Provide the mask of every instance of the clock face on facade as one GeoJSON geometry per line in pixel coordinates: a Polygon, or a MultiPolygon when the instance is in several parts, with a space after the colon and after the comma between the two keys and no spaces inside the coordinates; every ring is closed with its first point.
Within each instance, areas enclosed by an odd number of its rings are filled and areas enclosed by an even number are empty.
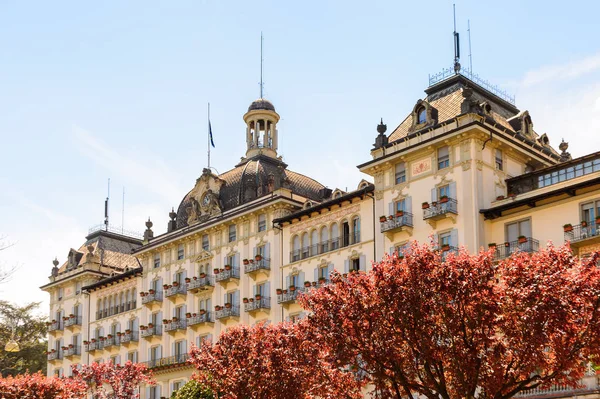
{"type": "Polygon", "coordinates": [[[208,195],[204,195],[203,199],[202,200],[202,205],[207,207],[210,202],[210,196],[208,195]]]}

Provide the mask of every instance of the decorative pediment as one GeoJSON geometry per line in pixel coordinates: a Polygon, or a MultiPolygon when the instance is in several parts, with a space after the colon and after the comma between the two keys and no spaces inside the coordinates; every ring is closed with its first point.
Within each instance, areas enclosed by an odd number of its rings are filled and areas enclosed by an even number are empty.
{"type": "Polygon", "coordinates": [[[222,207],[219,198],[220,191],[225,182],[216,175],[209,169],[205,168],[201,176],[197,179],[196,184],[190,193],[190,201],[186,210],[188,218],[188,225],[190,225],[207,220],[211,217],[222,214],[222,207]]]}
{"type": "Polygon", "coordinates": [[[213,256],[214,255],[210,252],[203,249],[202,249],[194,261],[195,262],[201,262],[212,258],[213,256]]]}

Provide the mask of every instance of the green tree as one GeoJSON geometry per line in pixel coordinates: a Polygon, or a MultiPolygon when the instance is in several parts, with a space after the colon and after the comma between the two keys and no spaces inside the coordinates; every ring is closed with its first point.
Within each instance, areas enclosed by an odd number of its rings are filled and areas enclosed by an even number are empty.
{"type": "Polygon", "coordinates": [[[171,395],[171,399],[213,399],[214,397],[213,393],[207,388],[198,382],[194,380],[190,380],[182,387],[171,395]]]}
{"type": "Polygon", "coordinates": [[[0,341],[1,349],[3,349],[5,344],[12,338],[18,343],[20,350],[17,352],[7,352],[0,349],[0,371],[3,376],[10,375],[22,374],[26,372],[35,373],[41,370],[45,375],[46,371],[47,355],[46,356],[47,346],[46,338],[47,328],[45,323],[46,318],[35,313],[41,303],[31,303],[21,306],[4,301],[0,301],[0,341]]]}

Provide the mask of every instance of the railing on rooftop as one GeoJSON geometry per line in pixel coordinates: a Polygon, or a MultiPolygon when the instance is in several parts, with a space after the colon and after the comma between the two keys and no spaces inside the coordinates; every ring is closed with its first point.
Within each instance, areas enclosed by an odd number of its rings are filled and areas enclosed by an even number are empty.
{"type": "Polygon", "coordinates": [[[121,227],[110,225],[106,226],[105,224],[101,224],[90,227],[88,231],[88,235],[98,231],[105,231],[137,239],[143,239],[143,235],[138,232],[125,229],[121,227]]]}
{"type": "Polygon", "coordinates": [[[429,76],[429,86],[433,86],[435,84],[455,75],[459,74],[467,78],[482,87],[486,90],[515,106],[515,96],[510,94],[504,90],[484,79],[467,69],[462,69],[457,73],[455,72],[454,67],[444,69],[438,73],[429,76]]]}

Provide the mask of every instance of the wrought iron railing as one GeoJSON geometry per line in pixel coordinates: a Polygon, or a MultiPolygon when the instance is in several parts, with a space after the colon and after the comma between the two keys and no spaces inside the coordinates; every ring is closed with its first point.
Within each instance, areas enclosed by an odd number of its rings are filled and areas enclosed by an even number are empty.
{"type": "Polygon", "coordinates": [[[270,298],[266,297],[262,297],[259,299],[254,299],[254,300],[244,304],[244,308],[245,312],[249,312],[261,309],[270,309],[270,298]]]}
{"type": "Polygon", "coordinates": [[[240,269],[237,267],[233,267],[229,270],[224,270],[215,275],[215,281],[219,282],[224,281],[226,281],[232,278],[240,279],[240,269]]]}
{"type": "Polygon", "coordinates": [[[80,346],[74,346],[72,347],[67,348],[69,349],[64,350],[64,356],[66,357],[70,356],[79,355],[81,354],[81,350],[80,346]]]}
{"type": "Polygon", "coordinates": [[[155,301],[158,302],[162,302],[163,298],[163,296],[161,291],[157,291],[152,294],[148,293],[147,293],[143,296],[142,297],[142,304],[147,304],[155,301]]]}
{"type": "Polygon", "coordinates": [[[58,351],[56,351],[48,354],[48,361],[57,360],[64,358],[62,352],[58,351]]]}
{"type": "Polygon", "coordinates": [[[207,311],[203,314],[201,314],[194,316],[193,316],[187,319],[187,325],[188,327],[194,325],[210,322],[210,323],[214,322],[214,316],[212,312],[207,311]]]}
{"type": "Polygon", "coordinates": [[[337,250],[340,248],[355,244],[360,242],[360,231],[334,238],[317,243],[290,251],[290,262],[294,262],[315,256],[337,250]]]}
{"type": "Polygon", "coordinates": [[[295,287],[295,289],[293,290],[286,290],[281,294],[277,295],[277,303],[279,304],[283,304],[292,302],[296,301],[298,295],[306,291],[308,289],[305,287],[295,287]]]}
{"type": "Polygon", "coordinates": [[[115,346],[119,345],[119,340],[117,336],[111,336],[113,337],[108,337],[101,341],[102,348],[105,349],[115,346]]]}
{"type": "Polygon", "coordinates": [[[167,332],[172,332],[178,330],[184,330],[187,328],[186,319],[182,320],[171,321],[164,325],[164,330],[167,332]]]}
{"type": "Polygon", "coordinates": [[[129,301],[124,303],[103,309],[97,310],[96,313],[96,321],[104,318],[109,317],[134,309],[138,306],[136,301],[129,301]]]}
{"type": "Polygon", "coordinates": [[[121,334],[120,341],[121,345],[126,344],[132,342],[137,342],[139,339],[139,332],[137,331],[131,331],[133,332],[121,334]]]}
{"type": "Polygon", "coordinates": [[[142,331],[141,329],[141,336],[142,338],[146,338],[154,336],[158,336],[162,335],[162,328],[160,325],[156,325],[158,326],[148,327],[142,331]]]}
{"type": "Polygon", "coordinates": [[[510,257],[514,253],[518,251],[530,253],[539,251],[539,241],[534,239],[530,237],[526,237],[523,239],[517,240],[504,243],[496,246],[495,251],[494,258],[497,260],[504,259],[510,257]]]}
{"type": "Polygon", "coordinates": [[[69,319],[65,320],[64,323],[64,327],[69,327],[82,324],[82,317],[80,316],[77,316],[73,317],[69,317],[69,319]]]}
{"type": "Polygon", "coordinates": [[[600,235],[600,229],[598,225],[595,221],[591,221],[581,224],[577,225],[573,225],[570,229],[565,229],[564,234],[564,240],[572,243],[576,242],[600,235]]]}
{"type": "Polygon", "coordinates": [[[101,349],[100,342],[96,341],[94,342],[89,342],[88,344],[84,344],[84,348],[86,352],[90,352],[101,349]]]}
{"type": "Polygon", "coordinates": [[[88,235],[98,231],[105,231],[126,236],[133,238],[139,239],[143,239],[143,235],[137,231],[133,231],[125,229],[121,227],[110,225],[100,224],[90,227],[88,230],[88,235]]]}
{"type": "Polygon", "coordinates": [[[154,359],[141,363],[145,365],[150,369],[160,367],[169,366],[180,365],[188,364],[189,354],[186,353],[173,356],[154,359]]]}
{"type": "Polygon", "coordinates": [[[270,259],[266,258],[263,257],[262,259],[258,261],[251,259],[249,260],[247,265],[244,265],[245,274],[246,273],[251,273],[260,270],[270,270],[270,259]]]}
{"type": "Polygon", "coordinates": [[[63,324],[60,320],[58,321],[53,321],[48,327],[48,331],[50,332],[54,331],[63,330],[63,324]]]}
{"type": "Polygon", "coordinates": [[[240,315],[240,307],[238,306],[232,306],[229,308],[225,307],[219,310],[215,311],[215,318],[217,319],[221,319],[231,317],[239,317],[240,315]]]}
{"type": "Polygon", "coordinates": [[[458,214],[457,209],[457,201],[449,197],[448,200],[444,202],[440,201],[442,200],[432,203],[430,203],[428,208],[423,209],[423,220],[445,215],[449,213],[458,214]]]}
{"type": "Polygon", "coordinates": [[[214,287],[214,278],[211,276],[207,275],[203,278],[199,277],[195,277],[197,278],[191,280],[188,284],[188,291],[205,288],[206,287],[214,287]]]}
{"type": "Polygon", "coordinates": [[[183,283],[182,283],[175,286],[170,286],[172,287],[166,289],[165,291],[165,295],[166,297],[170,297],[179,294],[186,295],[187,293],[187,284],[183,283]]]}
{"type": "Polygon", "coordinates": [[[411,227],[413,226],[413,214],[408,212],[404,212],[402,216],[392,216],[391,220],[389,219],[384,222],[380,222],[381,228],[381,233],[392,230],[397,228],[406,226],[411,227]]]}
{"type": "Polygon", "coordinates": [[[437,74],[429,75],[429,87],[439,82],[457,74],[463,75],[486,90],[506,101],[514,105],[515,105],[515,96],[510,94],[496,85],[491,84],[490,82],[482,78],[478,75],[465,68],[461,68],[457,73],[454,68],[454,67],[444,69],[437,74]]]}

